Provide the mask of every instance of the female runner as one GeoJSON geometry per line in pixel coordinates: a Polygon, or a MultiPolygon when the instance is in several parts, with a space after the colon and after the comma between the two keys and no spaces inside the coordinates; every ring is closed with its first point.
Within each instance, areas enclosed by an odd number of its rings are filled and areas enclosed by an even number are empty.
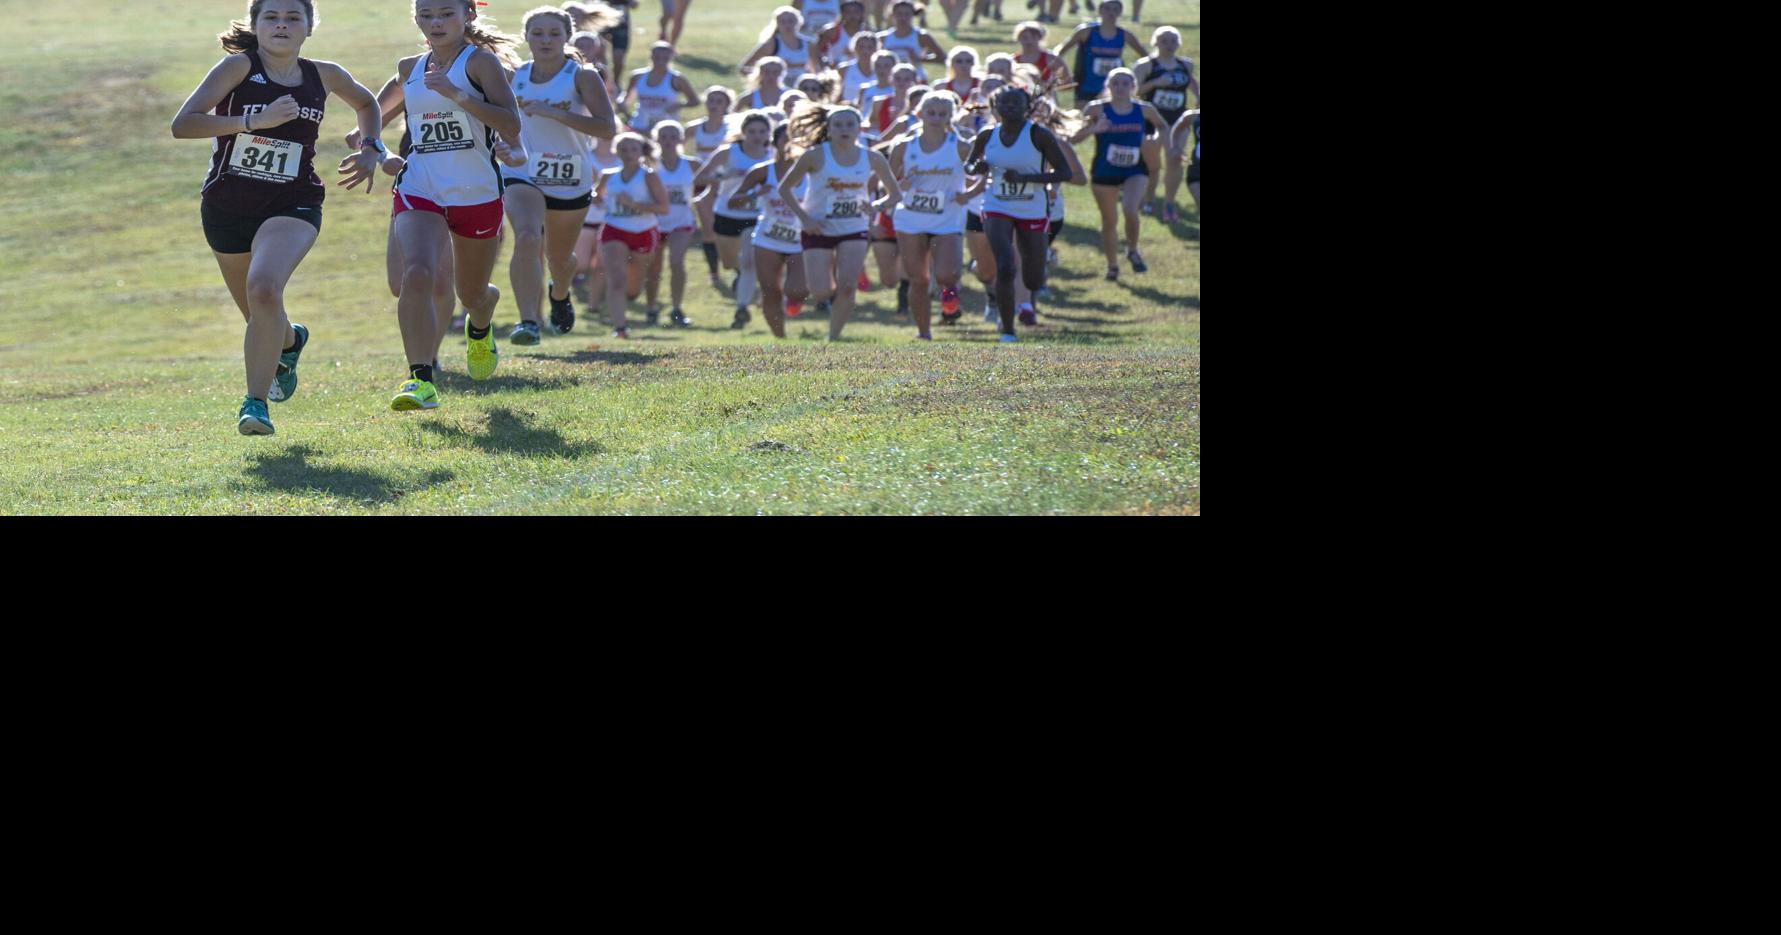
{"type": "MultiPolygon", "coordinates": [[[[1141,59],[1134,68],[1139,97],[1151,103],[1168,126],[1173,128],[1187,109],[1187,95],[1190,91],[1198,104],[1199,85],[1194,75],[1193,60],[1175,57],[1181,42],[1179,31],[1165,25],[1154,31],[1152,41],[1157,53],[1152,57],[1141,59]]],[[[1161,210],[1164,223],[1173,224],[1178,218],[1176,199],[1182,177],[1181,150],[1167,146],[1161,136],[1151,137],[1147,134],[1145,146],[1147,163],[1151,170],[1145,197],[1145,208],[1147,213],[1156,194],[1158,176],[1157,163],[1161,161],[1162,150],[1167,149],[1165,200],[1161,210]]]]}
{"type": "Polygon", "coordinates": [[[923,63],[945,61],[945,53],[930,33],[913,25],[916,8],[912,0],[897,0],[892,9],[893,27],[878,34],[880,46],[898,56],[899,61],[915,65],[918,71],[918,79],[922,82],[929,80],[923,63]]]}
{"type": "Polygon", "coordinates": [[[921,133],[896,145],[888,161],[892,171],[903,183],[902,199],[894,211],[895,232],[907,282],[901,290],[911,306],[919,340],[931,340],[931,312],[928,288],[930,264],[941,289],[942,314],[958,311],[958,286],[962,257],[961,245],[965,221],[965,206],[976,192],[968,190],[963,166],[971,147],[952,130],[952,119],[959,102],[955,95],[941,90],[924,96],[920,109],[921,133]]]}
{"type": "Polygon", "coordinates": [[[1147,53],[1136,35],[1118,26],[1117,20],[1124,7],[1120,0],[1103,0],[1098,8],[1100,23],[1084,23],[1076,29],[1065,43],[1053,52],[1060,58],[1064,58],[1070,49],[1081,46],[1073,72],[1077,78],[1075,104],[1079,109],[1102,96],[1107,78],[1115,69],[1123,67],[1123,52],[1128,46],[1141,57],[1147,53]]]}
{"type": "Polygon", "coordinates": [[[970,47],[960,46],[951,50],[949,57],[951,72],[948,80],[931,86],[936,90],[948,90],[962,101],[969,99],[971,92],[979,85],[979,79],[972,76],[977,63],[977,52],[970,47]]]}
{"type": "Polygon", "coordinates": [[[778,185],[780,196],[791,205],[801,224],[807,276],[812,280],[813,292],[825,300],[833,296],[829,331],[830,341],[839,339],[854,306],[857,278],[862,274],[867,246],[867,225],[873,211],[898,203],[902,194],[884,156],[867,149],[860,143],[861,115],[851,107],[806,103],[790,121],[791,138],[807,148],[778,185]],[[888,193],[877,205],[868,198],[868,181],[875,176],[888,193]],[[801,199],[796,196],[797,185],[808,176],[810,184],[801,199]],[[830,280],[831,262],[835,265],[837,278],[830,280]]]}
{"type": "Polygon", "coordinates": [[[508,335],[513,345],[538,345],[541,334],[540,312],[543,266],[550,267],[550,320],[559,335],[571,331],[576,317],[569,290],[574,273],[576,243],[591,203],[590,138],[610,138],[617,131],[610,100],[598,75],[564,52],[573,27],[569,15],[556,7],[541,7],[528,12],[522,30],[534,58],[514,71],[513,86],[522,117],[521,141],[529,162],[518,169],[503,167],[504,205],[516,237],[509,271],[521,320],[508,335]]]}
{"type": "Polygon", "coordinates": [[[798,78],[813,67],[812,52],[815,40],[813,36],[803,34],[803,17],[796,8],[782,5],[774,11],[774,21],[762,32],[759,46],[741,63],[740,71],[744,76],[755,63],[770,57],[776,58],[784,63],[783,83],[788,86],[795,86],[798,78]]]}
{"type": "Polygon", "coordinates": [[[1037,67],[1040,80],[1054,87],[1060,87],[1069,83],[1070,73],[1065,61],[1045,48],[1042,44],[1049,33],[1041,22],[1027,21],[1016,27],[1014,38],[1021,49],[1013,56],[1016,63],[1037,67]]]}
{"type": "Polygon", "coordinates": [[[1105,278],[1111,282],[1118,278],[1118,214],[1123,204],[1127,242],[1127,258],[1136,274],[1148,271],[1139,251],[1140,213],[1148,173],[1140,154],[1147,126],[1165,134],[1171,131],[1151,104],[1132,98],[1137,83],[1131,69],[1119,68],[1107,76],[1108,101],[1094,103],[1084,110],[1083,117],[1087,124],[1070,139],[1073,144],[1093,135],[1097,141],[1092,169],[1093,193],[1101,214],[1102,244],[1108,267],[1105,278]]]}
{"type": "Polygon", "coordinates": [[[660,179],[644,162],[653,149],[648,140],[634,132],[625,132],[616,137],[614,146],[622,165],[602,173],[597,196],[606,204],[607,218],[600,240],[601,263],[607,270],[605,313],[614,325],[613,338],[628,339],[626,304],[640,293],[646,269],[659,244],[658,218],[669,213],[668,194],[660,179]]]}
{"type": "Polygon", "coordinates": [[[898,63],[895,54],[881,49],[872,56],[873,78],[860,85],[854,104],[864,113],[869,113],[875,108],[877,100],[893,93],[895,68],[898,63]]]}
{"type": "Polygon", "coordinates": [[[651,66],[633,72],[630,76],[625,95],[626,102],[635,101],[635,109],[630,124],[630,128],[646,135],[662,120],[678,120],[678,112],[683,108],[699,106],[699,100],[690,82],[681,72],[671,70],[669,66],[675,54],[672,46],[665,42],[656,42],[651,49],[651,66]]]}
{"type": "MultiPolygon", "coordinates": [[[[864,5],[862,0],[845,0],[839,6],[839,20],[815,30],[817,60],[838,71],[843,70],[859,58],[853,42],[859,35],[872,33],[865,21],[864,5]]],[[[869,61],[862,61],[862,65],[869,67],[869,61]]]]}
{"type": "Polygon", "coordinates": [[[458,295],[469,314],[466,323],[468,371],[474,380],[488,379],[497,367],[498,351],[493,335],[493,315],[501,292],[489,282],[500,246],[494,239],[503,216],[498,157],[505,161],[517,155],[521,123],[502,59],[492,50],[511,55],[514,39],[482,29],[472,0],[414,0],[415,21],[430,47],[428,52],[400,59],[398,66],[409,114],[418,117],[420,133],[395,188],[394,211],[405,267],[398,313],[410,375],[390,404],[397,412],[438,407],[430,361],[437,342],[437,318],[429,288],[439,261],[439,230],[450,230],[458,295]]]}
{"type": "Polygon", "coordinates": [[[742,113],[766,109],[777,105],[784,89],[780,80],[785,72],[785,62],[777,57],[770,56],[759,61],[741,97],[734,105],[733,113],[742,113]]]}
{"type": "MultiPolygon", "coordinates": [[[[805,266],[797,257],[801,250],[801,225],[796,213],[780,195],[777,187],[782,175],[790,170],[792,161],[789,151],[789,123],[782,123],[773,130],[774,160],[761,163],[748,171],[732,200],[739,209],[752,199],[761,202],[761,213],[753,231],[752,241],[762,297],[763,316],[775,338],[785,338],[784,318],[799,316],[803,300],[809,295],[805,266]]],[[[794,193],[800,199],[805,193],[807,183],[794,193]]]]}
{"type": "Polygon", "coordinates": [[[707,160],[695,179],[695,186],[721,181],[716,197],[714,231],[724,268],[738,271],[734,289],[736,312],[731,327],[740,330],[749,320],[748,304],[752,301],[756,282],[752,251],[742,250],[741,235],[758,221],[759,205],[746,199],[741,207],[732,207],[730,203],[748,171],[770,157],[771,120],[764,114],[755,111],[742,119],[740,139],[707,160]]]}
{"type": "MultiPolygon", "coordinates": [[[[838,66],[842,79],[841,102],[859,104],[861,87],[876,80],[872,70],[874,56],[879,53],[876,36],[868,32],[861,32],[853,36],[854,58],[838,66]]],[[[894,63],[894,56],[887,56],[887,60],[894,63]]]]}
{"type": "Polygon", "coordinates": [[[1026,89],[1011,84],[997,91],[991,102],[998,119],[998,127],[975,138],[967,168],[970,173],[989,177],[983,209],[983,225],[996,261],[996,297],[1003,342],[1014,342],[1016,256],[1026,289],[1035,291],[1043,286],[1048,208],[1044,185],[1069,181],[1071,174],[1060,143],[1049,129],[1027,121],[1034,102],[1026,89]]]}
{"type": "MultiPolygon", "coordinates": [[[[733,125],[727,116],[736,96],[724,86],[713,85],[705,92],[706,114],[705,119],[689,127],[691,146],[687,147],[689,154],[699,157],[702,162],[707,161],[727,144],[733,125]]],[[[696,200],[696,213],[699,219],[699,241],[708,266],[710,284],[721,293],[725,288],[719,277],[718,268],[719,258],[713,226],[714,218],[715,191],[705,187],[696,200]]]]}
{"type": "Polygon", "coordinates": [[[349,190],[364,181],[369,195],[382,145],[377,139],[382,117],[375,97],[338,64],[301,58],[300,53],[316,22],[313,0],[253,0],[246,19],[231,22],[229,31],[218,36],[228,55],[214,66],[177,113],[170,127],[175,139],[213,139],[211,165],[202,192],[201,214],[204,232],[231,294],[247,322],[243,347],[247,391],[237,413],[237,429],[243,435],[274,434],[266,402],[289,400],[297,388],[296,366],[310,335],[305,325],[289,323],[283,301],[284,288],[318,237],[326,186],[314,172],[315,146],[328,94],[335,94],[355,109],[365,147],[339,164],[349,190]]]}
{"type": "Polygon", "coordinates": [[[678,121],[668,120],[657,125],[654,132],[658,152],[655,172],[667,192],[670,211],[658,221],[666,245],[653,254],[646,275],[646,323],[653,328],[659,321],[659,288],[665,253],[670,270],[671,326],[685,328],[691,324],[682,311],[686,285],[685,257],[696,228],[693,210],[694,179],[700,166],[699,159],[681,156],[680,148],[685,134],[678,121]]]}
{"type": "MultiPolygon", "coordinates": [[[[842,5],[836,0],[792,0],[792,7],[798,11],[803,21],[804,31],[814,37],[842,16],[842,5]]],[[[860,11],[863,20],[863,4],[860,11]]]]}
{"type": "MultiPolygon", "coordinates": [[[[605,204],[597,197],[593,197],[589,206],[575,247],[575,263],[576,275],[571,288],[591,311],[603,303],[605,294],[604,270],[600,263],[598,246],[605,222],[605,204]]],[[[589,176],[596,181],[605,171],[620,166],[611,138],[595,138],[589,161],[589,176]]]]}

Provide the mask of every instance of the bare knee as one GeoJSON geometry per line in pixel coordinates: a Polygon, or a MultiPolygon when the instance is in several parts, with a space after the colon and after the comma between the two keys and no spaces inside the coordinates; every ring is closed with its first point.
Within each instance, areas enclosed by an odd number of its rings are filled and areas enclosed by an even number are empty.
{"type": "Polygon", "coordinates": [[[413,261],[405,264],[402,281],[402,291],[422,294],[433,291],[437,272],[436,267],[424,261],[413,261]]]}
{"type": "Polygon", "coordinates": [[[515,242],[515,256],[536,256],[542,248],[543,240],[541,232],[533,231],[522,231],[516,229],[515,242]]]}
{"type": "Polygon", "coordinates": [[[920,290],[925,291],[929,285],[929,276],[926,266],[908,271],[907,277],[912,291],[920,290]]]}
{"type": "Polygon", "coordinates": [[[276,277],[262,274],[250,274],[246,285],[248,301],[251,308],[258,307],[269,307],[277,305],[282,300],[283,283],[278,281],[276,277]]]}

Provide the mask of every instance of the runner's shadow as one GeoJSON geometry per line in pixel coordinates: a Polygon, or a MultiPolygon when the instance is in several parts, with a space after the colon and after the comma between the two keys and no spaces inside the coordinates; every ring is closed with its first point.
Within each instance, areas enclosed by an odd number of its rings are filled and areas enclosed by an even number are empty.
{"type": "Polygon", "coordinates": [[[683,69],[689,68],[702,69],[716,71],[727,76],[734,74],[737,66],[735,62],[722,62],[694,54],[682,52],[676,52],[674,59],[675,64],[683,69]]]}
{"type": "Polygon", "coordinates": [[[498,374],[486,380],[479,381],[473,380],[463,372],[447,371],[435,374],[435,383],[438,388],[477,396],[517,390],[549,390],[571,388],[581,384],[583,380],[572,374],[541,376],[526,374],[498,374]]]}
{"type": "Polygon", "coordinates": [[[616,365],[630,365],[643,366],[657,362],[662,355],[655,355],[626,351],[596,351],[582,350],[560,359],[566,363],[578,364],[601,363],[616,365]]]}
{"type": "Polygon", "coordinates": [[[600,445],[570,441],[553,429],[536,425],[530,417],[505,407],[492,409],[487,414],[486,430],[479,434],[454,425],[430,421],[418,423],[422,429],[440,436],[453,444],[469,446],[491,454],[516,454],[524,456],[551,456],[579,458],[604,452],[600,445]]]}
{"type": "Polygon", "coordinates": [[[276,454],[258,454],[245,474],[266,488],[293,493],[319,492],[330,496],[364,502],[394,502],[409,493],[452,480],[455,475],[449,471],[433,471],[422,477],[391,477],[364,470],[316,465],[309,459],[320,452],[308,445],[295,445],[276,454]]]}
{"type": "Polygon", "coordinates": [[[1138,297],[1165,307],[1176,307],[1198,311],[1200,307],[1200,297],[1196,295],[1169,294],[1153,287],[1137,285],[1129,282],[1121,281],[1118,285],[1138,297]]]}

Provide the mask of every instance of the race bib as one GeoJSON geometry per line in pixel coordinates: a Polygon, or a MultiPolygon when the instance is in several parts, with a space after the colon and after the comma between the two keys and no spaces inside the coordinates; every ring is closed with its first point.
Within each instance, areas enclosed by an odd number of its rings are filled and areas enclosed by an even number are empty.
{"type": "Polygon", "coordinates": [[[574,154],[540,153],[533,168],[532,179],[539,187],[552,187],[579,188],[581,184],[580,172],[582,164],[581,158],[574,154]]]}
{"type": "Polygon", "coordinates": [[[632,217],[639,216],[642,212],[630,205],[619,202],[616,192],[608,198],[608,214],[612,217],[632,217]]]}
{"type": "Polygon", "coordinates": [[[832,220],[841,219],[852,219],[861,217],[867,204],[857,200],[836,200],[831,202],[827,218],[832,220]]]}
{"type": "Polygon", "coordinates": [[[942,213],[941,196],[937,194],[925,193],[913,193],[905,201],[905,207],[912,211],[924,213],[932,213],[937,214],[942,213]]]}
{"type": "Polygon", "coordinates": [[[1118,57],[1095,56],[1092,67],[1095,75],[1104,77],[1122,65],[1122,59],[1118,57]]]}
{"type": "Polygon", "coordinates": [[[686,190],[681,188],[671,188],[669,191],[669,201],[671,206],[684,206],[688,204],[688,200],[686,190]]]}
{"type": "Polygon", "coordinates": [[[230,174],[261,181],[276,183],[288,183],[294,180],[301,164],[302,147],[295,142],[262,136],[255,133],[245,132],[236,134],[236,142],[228,170],[230,174]]]}
{"type": "Polygon", "coordinates": [[[468,124],[458,112],[447,111],[423,114],[420,124],[420,135],[414,140],[413,153],[423,153],[448,152],[475,148],[468,124]]]}
{"type": "Polygon", "coordinates": [[[1129,167],[1137,165],[1140,159],[1141,152],[1139,147],[1116,145],[1109,145],[1107,152],[1107,160],[1110,165],[1118,167],[1129,167]]]}
{"type": "Polygon", "coordinates": [[[1012,183],[1004,180],[996,182],[996,195],[999,200],[1008,201],[1017,201],[1032,200],[1035,196],[1033,192],[1029,191],[1027,183],[1012,183]]]}
{"type": "Polygon", "coordinates": [[[889,49],[898,57],[900,63],[913,63],[913,59],[910,50],[906,48],[893,48],[889,49]]]}
{"type": "Polygon", "coordinates": [[[787,243],[799,243],[800,239],[798,231],[786,224],[774,220],[764,234],[767,238],[787,243]]]}
{"type": "Polygon", "coordinates": [[[1186,93],[1178,90],[1159,90],[1154,93],[1153,104],[1160,109],[1169,110],[1185,109],[1186,93]]]}

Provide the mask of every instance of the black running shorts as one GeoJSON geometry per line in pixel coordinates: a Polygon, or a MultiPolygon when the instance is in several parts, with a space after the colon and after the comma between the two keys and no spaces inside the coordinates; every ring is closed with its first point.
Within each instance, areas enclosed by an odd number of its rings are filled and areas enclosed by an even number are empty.
{"type": "Polygon", "coordinates": [[[251,252],[254,239],[260,227],[272,217],[289,217],[304,221],[314,226],[319,234],[322,224],[322,208],[318,206],[300,206],[261,216],[246,216],[230,213],[213,207],[207,203],[201,203],[202,226],[208,243],[213,251],[220,254],[243,254],[251,252]]]}
{"type": "MultiPolygon", "coordinates": [[[[557,211],[580,210],[585,212],[591,205],[593,193],[591,191],[577,198],[571,199],[558,199],[544,193],[544,199],[548,210],[557,211]]],[[[531,181],[504,177],[502,181],[504,190],[516,185],[525,185],[541,192],[531,181]]]]}
{"type": "Polygon", "coordinates": [[[743,219],[728,217],[721,214],[715,214],[713,228],[715,234],[728,237],[738,237],[757,224],[759,218],[751,218],[743,219]]]}

